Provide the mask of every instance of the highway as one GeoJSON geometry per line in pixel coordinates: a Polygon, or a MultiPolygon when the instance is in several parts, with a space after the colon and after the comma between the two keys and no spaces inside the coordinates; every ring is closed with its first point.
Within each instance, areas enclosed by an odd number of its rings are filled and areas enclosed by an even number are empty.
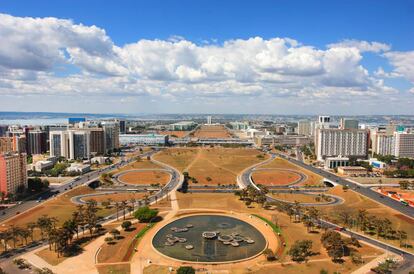
{"type": "Polygon", "coordinates": [[[399,212],[412,218],[414,218],[414,207],[406,206],[399,202],[376,192],[369,188],[365,188],[353,183],[322,169],[317,168],[306,164],[302,162],[282,154],[276,154],[280,157],[285,159],[310,171],[320,175],[340,185],[346,185],[352,190],[377,202],[393,209],[399,212]]]}
{"type": "MultiPolygon", "coordinates": [[[[79,176],[78,180],[74,179],[58,186],[51,186],[49,190],[45,192],[41,193],[21,202],[21,204],[16,204],[15,206],[2,210],[0,216],[0,223],[1,223],[8,219],[34,207],[45,202],[47,200],[55,195],[60,195],[64,193],[77,186],[91,182],[99,178],[101,174],[109,172],[126,165],[134,161],[133,159],[129,159],[129,160],[114,164],[99,170],[92,171],[83,175],[79,176]]],[[[150,151],[140,155],[141,157],[145,157],[150,156],[157,151],[150,151]]]]}

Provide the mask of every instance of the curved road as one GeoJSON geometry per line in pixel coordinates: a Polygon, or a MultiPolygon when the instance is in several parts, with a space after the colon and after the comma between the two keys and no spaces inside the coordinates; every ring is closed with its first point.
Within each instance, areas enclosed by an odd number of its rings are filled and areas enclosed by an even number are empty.
{"type": "MultiPolygon", "coordinates": [[[[352,190],[377,202],[393,209],[412,218],[414,217],[414,208],[402,204],[388,197],[385,197],[375,192],[369,188],[363,188],[336,175],[326,171],[306,164],[298,160],[282,154],[278,154],[270,153],[271,157],[270,159],[246,169],[241,175],[239,185],[242,187],[247,187],[251,182],[248,175],[258,166],[262,165],[274,159],[278,156],[289,161],[290,162],[308,170],[314,173],[319,174],[329,180],[331,180],[340,185],[346,185],[352,190]]],[[[395,270],[392,272],[398,274],[404,274],[414,269],[414,254],[364,235],[354,232],[345,230],[341,232],[343,233],[381,248],[402,256],[403,260],[402,264],[395,270]]],[[[323,224],[328,227],[335,229],[341,229],[341,227],[337,225],[324,220],[318,220],[323,224]]],[[[253,184],[256,188],[258,187],[253,184]]]]}

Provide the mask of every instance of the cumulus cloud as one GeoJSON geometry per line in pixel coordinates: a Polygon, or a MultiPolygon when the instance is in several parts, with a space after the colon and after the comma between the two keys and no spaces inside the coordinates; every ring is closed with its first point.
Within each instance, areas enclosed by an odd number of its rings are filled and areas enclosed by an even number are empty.
{"type": "Polygon", "coordinates": [[[385,55],[393,66],[394,66],[394,73],[404,76],[407,79],[412,83],[414,84],[414,51],[410,51],[406,52],[391,52],[385,53],[385,55]]]}
{"type": "Polygon", "coordinates": [[[407,53],[388,52],[390,47],[383,43],[351,40],[329,45],[325,51],[289,38],[279,38],[265,39],[258,37],[225,41],[221,44],[213,43],[204,43],[198,44],[176,36],[166,40],[142,40],[121,46],[116,45],[102,28],[94,26],[86,26],[67,20],[52,18],[15,17],[0,13],[0,94],[57,94],[80,95],[97,94],[131,96],[148,95],[171,99],[179,97],[183,98],[237,96],[265,96],[274,97],[305,96],[309,98],[322,98],[344,96],[358,96],[373,97],[397,91],[393,88],[385,86],[380,71],[374,77],[361,65],[362,53],[368,51],[379,53],[383,51],[395,68],[395,72],[414,80],[412,67],[413,63],[402,56],[407,53]],[[58,75],[58,67],[75,66],[80,72],[71,71],[58,75]]]}
{"type": "Polygon", "coordinates": [[[359,50],[361,52],[374,52],[376,53],[389,51],[391,48],[391,46],[387,44],[378,42],[372,42],[356,40],[348,39],[342,41],[338,43],[329,44],[327,48],[355,48],[359,50]]]}

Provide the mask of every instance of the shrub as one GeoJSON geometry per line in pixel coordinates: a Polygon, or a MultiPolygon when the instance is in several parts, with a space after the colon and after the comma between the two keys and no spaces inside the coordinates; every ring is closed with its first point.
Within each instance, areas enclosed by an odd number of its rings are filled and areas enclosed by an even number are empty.
{"type": "Polygon", "coordinates": [[[134,217],[140,221],[141,222],[148,222],[152,219],[158,215],[158,210],[154,209],[151,209],[147,206],[145,206],[138,209],[134,212],[134,217]]]}
{"type": "Polygon", "coordinates": [[[183,267],[179,267],[177,270],[177,274],[195,274],[195,269],[193,267],[189,266],[185,266],[183,267]]]}

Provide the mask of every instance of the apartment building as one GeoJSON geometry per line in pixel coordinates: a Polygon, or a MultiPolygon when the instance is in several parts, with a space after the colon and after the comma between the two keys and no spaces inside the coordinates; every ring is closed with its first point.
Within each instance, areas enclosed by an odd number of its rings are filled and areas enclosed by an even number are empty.
{"type": "Polygon", "coordinates": [[[24,153],[21,154],[17,153],[4,153],[0,155],[0,191],[6,194],[10,193],[15,194],[19,188],[27,188],[27,155],[24,153]]]}

